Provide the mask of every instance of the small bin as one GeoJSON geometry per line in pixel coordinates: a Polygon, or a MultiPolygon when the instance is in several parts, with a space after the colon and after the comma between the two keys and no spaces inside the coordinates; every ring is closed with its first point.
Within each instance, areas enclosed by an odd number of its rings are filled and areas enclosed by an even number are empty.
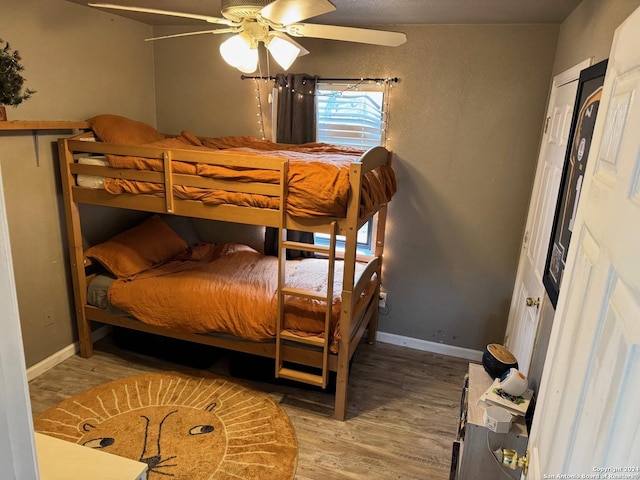
{"type": "Polygon", "coordinates": [[[497,433],[509,433],[513,419],[513,415],[503,408],[495,406],[488,406],[484,412],[484,425],[490,430],[497,433]]]}

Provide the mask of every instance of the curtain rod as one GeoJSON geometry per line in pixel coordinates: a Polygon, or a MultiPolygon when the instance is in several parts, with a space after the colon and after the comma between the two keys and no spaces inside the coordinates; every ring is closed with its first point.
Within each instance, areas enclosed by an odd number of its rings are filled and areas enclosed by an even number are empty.
{"type": "MultiPolygon", "coordinates": [[[[387,82],[399,83],[399,77],[385,78],[329,78],[317,77],[317,81],[334,82],[344,81],[347,82],[382,82],[389,81],[387,82]]],[[[275,76],[251,76],[241,75],[241,80],[253,79],[254,80],[275,80],[275,76]]],[[[308,78],[314,78],[313,76],[308,78]]]]}

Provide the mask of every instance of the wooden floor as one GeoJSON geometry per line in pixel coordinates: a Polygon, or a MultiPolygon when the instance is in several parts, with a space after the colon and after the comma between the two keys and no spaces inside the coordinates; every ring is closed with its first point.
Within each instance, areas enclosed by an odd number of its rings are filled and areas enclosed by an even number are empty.
{"type": "MultiPolygon", "coordinates": [[[[467,361],[386,344],[372,345],[362,344],[354,357],[349,387],[349,400],[346,422],[340,422],[331,418],[334,396],[328,393],[266,383],[247,382],[273,396],[288,414],[296,430],[299,452],[296,480],[357,479],[404,479],[447,480],[449,476],[451,448],[456,435],[461,387],[468,365],[467,361]]],[[[173,369],[185,370],[185,367],[116,348],[108,337],[96,343],[96,353],[89,360],[74,356],[29,382],[33,417],[68,397],[103,383],[128,376],[151,371],[173,369]]],[[[223,357],[210,369],[223,374],[229,372],[223,357]]]]}

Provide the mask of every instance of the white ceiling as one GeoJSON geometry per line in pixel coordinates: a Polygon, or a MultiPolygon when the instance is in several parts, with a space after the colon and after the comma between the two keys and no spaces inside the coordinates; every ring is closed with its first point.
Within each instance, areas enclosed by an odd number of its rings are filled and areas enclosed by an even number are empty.
{"type": "MultiPolygon", "coordinates": [[[[457,24],[512,23],[561,23],[582,0],[331,0],[336,7],[336,11],[306,20],[314,23],[357,26],[395,24],[457,24]]],[[[93,0],[108,3],[185,12],[213,16],[220,16],[220,0],[93,0]]],[[[110,11],[110,13],[120,15],[153,25],[203,25],[204,22],[159,15],[110,11]]],[[[85,6],[89,0],[67,0],[85,6]]]]}

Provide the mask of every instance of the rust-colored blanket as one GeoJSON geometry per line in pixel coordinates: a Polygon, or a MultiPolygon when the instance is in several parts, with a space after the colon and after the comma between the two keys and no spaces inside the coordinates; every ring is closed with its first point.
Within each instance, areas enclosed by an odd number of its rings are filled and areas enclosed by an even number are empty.
{"type": "MultiPolygon", "coordinates": [[[[310,143],[298,145],[280,144],[248,137],[199,138],[186,130],[179,136],[166,138],[146,144],[150,146],[168,147],[194,150],[236,152],[252,155],[285,158],[289,160],[288,197],[288,211],[293,215],[302,217],[323,216],[345,217],[349,193],[348,166],[362,155],[363,151],[351,148],[321,143],[310,143]]],[[[267,208],[278,208],[277,199],[266,196],[180,186],[174,186],[174,195],[180,199],[199,200],[210,205],[229,204],[267,208]]],[[[366,174],[363,180],[360,210],[361,215],[372,212],[378,206],[388,202],[396,191],[396,177],[390,165],[384,165],[366,174]]],[[[229,167],[173,161],[172,166],[176,173],[195,174],[212,178],[253,182],[275,183],[278,179],[276,173],[263,170],[240,170],[229,167]]],[[[104,183],[106,190],[113,194],[128,193],[140,193],[164,195],[164,184],[109,178],[104,183]]],[[[135,157],[107,155],[111,167],[140,169],[163,170],[162,160],[135,157]]]]}
{"type": "MultiPolygon", "coordinates": [[[[118,279],[109,287],[108,296],[110,302],[145,323],[175,330],[197,333],[223,332],[246,339],[262,341],[274,338],[276,331],[277,307],[277,280],[278,258],[266,256],[247,246],[233,243],[215,244],[200,244],[169,262],[129,279],[118,279]]],[[[303,335],[321,334],[324,330],[325,302],[297,297],[287,297],[285,307],[285,327],[303,335]]],[[[327,261],[322,259],[288,260],[286,286],[325,293],[327,282],[327,261]]],[[[338,321],[341,305],[340,299],[342,287],[343,262],[336,262],[332,312],[331,349],[335,354],[340,336],[338,321]]],[[[360,307],[373,292],[376,282],[372,279],[359,301],[360,307]]],[[[356,263],[356,276],[362,271],[362,265],[356,263]]]]}

